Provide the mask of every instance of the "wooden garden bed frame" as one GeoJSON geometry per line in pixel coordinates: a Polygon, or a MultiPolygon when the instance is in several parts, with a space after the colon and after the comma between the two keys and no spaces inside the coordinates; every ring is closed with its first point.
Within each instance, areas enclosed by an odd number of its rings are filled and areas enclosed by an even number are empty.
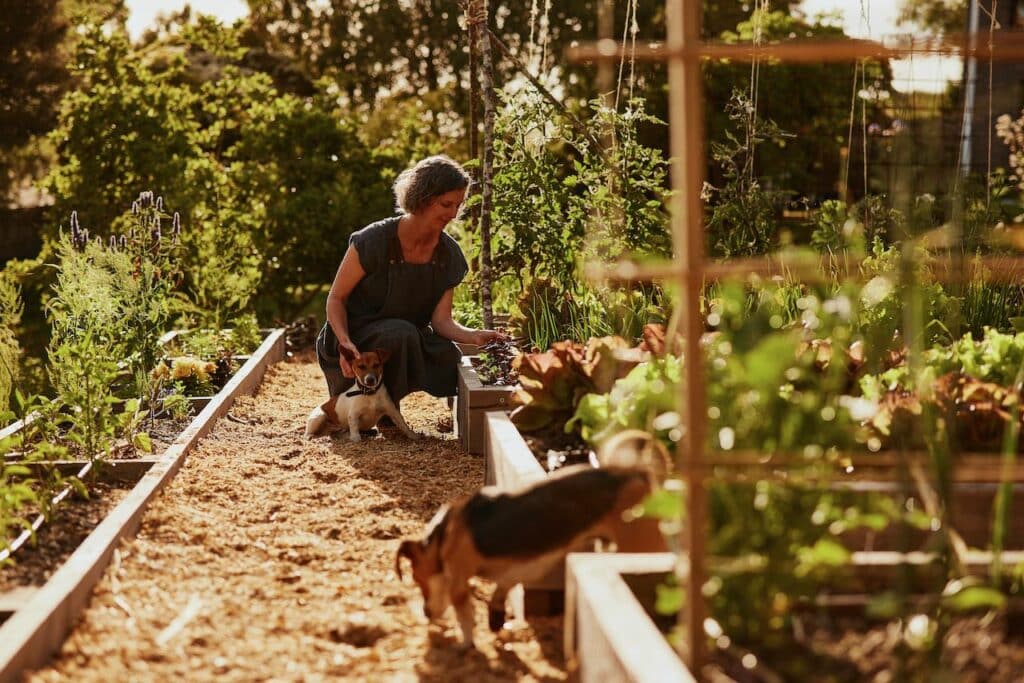
{"type": "MultiPolygon", "coordinates": [[[[486,433],[485,414],[491,411],[509,409],[513,387],[484,385],[472,364],[471,355],[466,354],[463,358],[458,370],[458,394],[453,405],[453,426],[462,446],[467,452],[478,455],[485,453],[486,433]]],[[[468,351],[476,347],[467,347],[468,351]]]]}
{"type": "MultiPolygon", "coordinates": [[[[634,683],[689,682],[697,680],[656,625],[624,578],[629,575],[667,574],[676,571],[680,558],[671,553],[571,553],[566,560],[566,598],[564,636],[564,652],[569,669],[580,683],[605,683],[609,681],[634,683]]],[[[874,575],[880,581],[892,582],[907,565],[919,569],[936,562],[936,556],[923,553],[853,553],[852,563],[859,575],[874,575]]],[[[845,610],[863,610],[870,596],[837,594],[820,601],[814,609],[845,610]]],[[[984,574],[991,563],[991,553],[971,552],[969,556],[968,568],[972,574],[984,574]]],[[[1024,561],[1024,552],[1006,552],[1003,560],[1010,563],[1024,561]]]]}
{"type": "Polygon", "coordinates": [[[217,395],[205,407],[158,459],[140,462],[139,467],[146,470],[132,490],[102,521],[42,587],[0,597],[6,608],[14,613],[0,628],[0,681],[16,680],[22,672],[43,666],[60,646],[80,613],[88,603],[92,590],[103,574],[118,543],[137,532],[148,504],[174,477],[195,445],[212,430],[217,420],[229,411],[237,397],[254,392],[260,385],[268,367],[284,358],[284,329],[270,330],[260,346],[217,395]]]}

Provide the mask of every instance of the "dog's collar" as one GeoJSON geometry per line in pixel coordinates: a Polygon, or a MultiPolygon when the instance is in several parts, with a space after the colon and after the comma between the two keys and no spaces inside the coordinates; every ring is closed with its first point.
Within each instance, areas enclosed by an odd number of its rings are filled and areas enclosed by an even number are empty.
{"type": "Polygon", "coordinates": [[[356,381],[357,388],[354,389],[346,393],[345,396],[352,397],[362,395],[371,395],[377,392],[383,384],[383,382],[379,382],[375,387],[371,388],[356,381]]]}

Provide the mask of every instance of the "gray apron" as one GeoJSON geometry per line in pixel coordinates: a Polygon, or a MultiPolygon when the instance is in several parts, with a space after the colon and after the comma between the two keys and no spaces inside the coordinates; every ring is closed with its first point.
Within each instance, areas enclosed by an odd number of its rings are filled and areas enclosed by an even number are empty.
{"type": "MultiPolygon", "coordinates": [[[[391,355],[384,368],[384,383],[392,399],[397,403],[410,392],[421,390],[436,396],[453,396],[457,389],[457,369],[462,355],[453,342],[434,333],[429,324],[432,314],[445,290],[448,262],[440,241],[429,263],[418,264],[405,262],[397,235],[397,228],[388,234],[388,254],[386,292],[383,305],[375,313],[349,317],[349,332],[351,339],[360,351],[386,349],[391,355]]],[[[326,378],[330,395],[335,396],[349,389],[354,383],[353,379],[344,377],[340,370],[336,338],[329,324],[325,324],[318,336],[316,345],[319,364],[326,378]]]]}

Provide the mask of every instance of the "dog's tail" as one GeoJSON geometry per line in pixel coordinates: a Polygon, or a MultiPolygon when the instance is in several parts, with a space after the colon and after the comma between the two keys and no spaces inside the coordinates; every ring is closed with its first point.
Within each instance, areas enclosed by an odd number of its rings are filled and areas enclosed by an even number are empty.
{"type": "Polygon", "coordinates": [[[322,407],[318,406],[312,410],[307,419],[305,432],[303,438],[307,440],[318,434],[327,421],[328,417],[322,407]]]}

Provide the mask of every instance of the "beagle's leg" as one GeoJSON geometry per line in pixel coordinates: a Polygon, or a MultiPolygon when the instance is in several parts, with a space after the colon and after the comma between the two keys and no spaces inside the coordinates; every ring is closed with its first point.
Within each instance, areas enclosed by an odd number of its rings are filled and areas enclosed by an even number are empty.
{"type": "Polygon", "coordinates": [[[467,650],[474,647],[473,634],[475,623],[473,605],[468,582],[462,581],[454,585],[451,590],[451,597],[461,631],[462,639],[458,645],[459,649],[467,650]]]}
{"type": "Polygon", "coordinates": [[[417,433],[411,429],[397,408],[391,400],[385,401],[385,412],[406,437],[415,440],[423,439],[422,435],[417,433]]]}
{"type": "Polygon", "coordinates": [[[361,415],[359,410],[356,410],[354,406],[349,410],[348,419],[348,424],[350,435],[350,440],[353,442],[359,442],[363,439],[360,434],[359,424],[361,415]]]}
{"type": "Polygon", "coordinates": [[[500,631],[504,625],[506,613],[506,604],[509,587],[501,584],[498,584],[488,604],[488,621],[491,632],[500,631]]]}

